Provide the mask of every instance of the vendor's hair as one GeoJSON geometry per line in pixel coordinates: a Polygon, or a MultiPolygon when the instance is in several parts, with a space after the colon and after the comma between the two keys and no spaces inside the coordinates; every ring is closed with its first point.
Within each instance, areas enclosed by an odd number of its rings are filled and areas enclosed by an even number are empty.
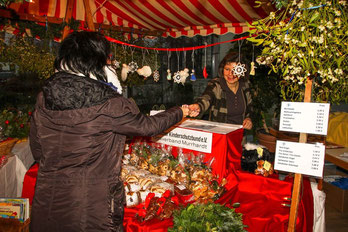
{"type": "Polygon", "coordinates": [[[55,60],[54,65],[55,69],[59,71],[64,71],[68,70],[74,73],[80,73],[87,77],[90,77],[90,74],[94,75],[98,80],[107,81],[106,75],[104,71],[104,67],[107,63],[111,49],[110,48],[110,44],[103,35],[97,32],[91,32],[84,31],[80,32],[74,32],[69,35],[62,42],[59,49],[58,54],[55,60]]]}
{"type": "Polygon", "coordinates": [[[223,58],[219,65],[218,71],[218,75],[219,77],[223,77],[224,68],[226,64],[231,63],[236,63],[240,62],[241,64],[245,64],[245,66],[247,70],[243,79],[242,77],[241,80],[245,79],[244,80],[249,78],[249,74],[250,70],[248,61],[244,58],[242,54],[240,56],[240,61],[239,58],[239,54],[235,52],[230,52],[223,58]]]}

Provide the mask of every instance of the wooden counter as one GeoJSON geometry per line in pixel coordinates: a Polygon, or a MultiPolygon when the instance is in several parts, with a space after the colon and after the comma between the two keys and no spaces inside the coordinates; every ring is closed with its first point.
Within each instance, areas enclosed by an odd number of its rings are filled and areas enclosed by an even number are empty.
{"type": "Polygon", "coordinates": [[[348,147],[344,147],[346,148],[327,148],[325,151],[325,160],[330,162],[334,164],[339,167],[344,168],[342,169],[348,170],[348,157],[342,157],[341,155],[345,154],[343,153],[348,153],[348,147]]]}

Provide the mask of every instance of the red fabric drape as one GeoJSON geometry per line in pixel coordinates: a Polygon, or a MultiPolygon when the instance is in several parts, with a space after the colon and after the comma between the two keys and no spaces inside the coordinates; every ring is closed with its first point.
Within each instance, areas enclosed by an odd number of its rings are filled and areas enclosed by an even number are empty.
{"type": "Polygon", "coordinates": [[[30,167],[30,168],[26,173],[24,177],[23,184],[22,194],[22,198],[29,198],[30,205],[32,205],[32,202],[34,194],[36,181],[37,176],[38,172],[39,165],[36,162],[35,164],[30,167]]]}
{"type": "MultiPolygon", "coordinates": [[[[225,135],[219,134],[213,134],[212,154],[205,154],[205,160],[210,160],[213,156],[215,159],[212,168],[213,173],[228,180],[225,194],[216,202],[231,207],[235,202],[240,202],[240,207],[236,208],[236,212],[243,213],[243,223],[249,227],[245,228],[250,232],[278,232],[287,231],[290,208],[282,205],[282,203],[289,204],[291,203],[283,198],[291,198],[293,182],[293,178],[288,178],[284,180],[279,180],[276,174],[269,177],[265,177],[242,171],[240,165],[240,160],[242,152],[241,142],[243,135],[243,130],[241,129],[225,135]]],[[[313,200],[311,188],[308,178],[303,178],[302,192],[298,210],[298,214],[296,224],[296,231],[311,232],[313,224],[313,200]]],[[[136,220],[135,215],[142,206],[142,205],[132,208],[125,208],[124,225],[126,231],[136,232],[137,231],[165,232],[173,223],[172,219],[169,219],[161,221],[156,219],[145,223],[141,223],[136,220]]],[[[38,166],[34,165],[27,173],[24,179],[24,183],[22,197],[29,197],[32,201],[38,166]]],[[[177,157],[178,148],[173,147],[173,155],[177,157]]],[[[184,153],[191,152],[197,155],[199,152],[183,149],[184,153]]],[[[150,139],[146,140],[150,143],[150,139]]]]}

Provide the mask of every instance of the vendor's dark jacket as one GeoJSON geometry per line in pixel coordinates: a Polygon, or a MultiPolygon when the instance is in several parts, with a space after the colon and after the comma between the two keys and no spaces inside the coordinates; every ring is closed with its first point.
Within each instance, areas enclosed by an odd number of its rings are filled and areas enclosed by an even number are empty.
{"type": "Polygon", "coordinates": [[[108,231],[122,231],[124,196],[123,184],[120,178],[121,165],[126,136],[152,136],[162,132],[180,121],[183,117],[181,107],[175,107],[164,112],[151,117],[141,114],[133,101],[123,97],[102,82],[64,72],[58,72],[47,80],[42,91],[38,96],[35,110],[31,121],[30,142],[31,150],[35,159],[39,162],[39,168],[32,209],[31,232],[41,232],[108,231]]]}
{"type": "MultiPolygon", "coordinates": [[[[226,89],[225,91],[221,82],[226,82],[224,78],[218,77],[209,81],[205,90],[202,95],[194,101],[200,106],[201,111],[198,117],[202,117],[207,110],[209,113],[209,121],[213,121],[217,122],[226,123],[227,121],[227,108],[226,89]]],[[[247,81],[241,81],[240,79],[239,84],[240,82],[239,88],[242,90],[243,100],[245,104],[243,116],[243,119],[250,117],[251,107],[251,101],[252,103],[249,85],[247,81]]]]}

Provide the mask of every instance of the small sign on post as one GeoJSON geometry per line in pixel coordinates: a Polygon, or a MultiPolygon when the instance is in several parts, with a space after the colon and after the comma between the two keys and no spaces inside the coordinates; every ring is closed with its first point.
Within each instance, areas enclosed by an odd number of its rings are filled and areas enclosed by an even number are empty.
{"type": "Polygon", "coordinates": [[[281,110],[280,123],[279,130],[284,131],[293,132],[297,132],[313,134],[325,135],[327,134],[328,120],[329,114],[330,104],[326,103],[297,102],[282,102],[281,106],[281,110]]]}
{"type": "Polygon", "coordinates": [[[322,176],[322,172],[324,161],[325,146],[316,144],[313,148],[310,144],[306,144],[307,140],[307,133],[325,135],[327,134],[327,130],[329,111],[329,104],[323,103],[310,103],[313,79],[307,79],[306,84],[304,102],[282,102],[280,122],[279,130],[293,132],[300,132],[299,143],[290,144],[284,141],[277,141],[276,155],[275,160],[275,170],[282,170],[295,173],[290,212],[288,228],[288,232],[294,232],[298,206],[300,195],[300,190],[302,179],[302,174],[300,173],[316,176],[322,176]],[[306,171],[307,167],[312,171],[306,171]]]}
{"type": "Polygon", "coordinates": [[[274,169],[288,172],[299,173],[322,178],[324,162],[325,152],[325,146],[320,143],[315,144],[299,143],[283,141],[278,140],[276,146],[276,157],[274,165],[274,169]]]}

